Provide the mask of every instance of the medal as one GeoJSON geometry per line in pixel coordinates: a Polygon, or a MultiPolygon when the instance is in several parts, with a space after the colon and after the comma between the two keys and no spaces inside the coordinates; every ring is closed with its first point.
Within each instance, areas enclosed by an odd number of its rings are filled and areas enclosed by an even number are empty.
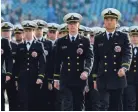
{"type": "Polygon", "coordinates": [[[83,53],[83,49],[82,48],[78,48],[77,50],[77,54],[82,55],[83,53]]]}
{"type": "Polygon", "coordinates": [[[115,46],[115,50],[114,48],[115,52],[121,52],[121,47],[119,46],[115,46]]]}
{"type": "Polygon", "coordinates": [[[32,57],[37,57],[37,52],[33,51],[35,52],[32,52],[32,57]]]}

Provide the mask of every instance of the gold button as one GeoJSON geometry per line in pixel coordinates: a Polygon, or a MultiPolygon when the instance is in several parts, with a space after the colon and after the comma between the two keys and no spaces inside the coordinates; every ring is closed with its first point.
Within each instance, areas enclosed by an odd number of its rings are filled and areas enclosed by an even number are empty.
{"type": "Polygon", "coordinates": [[[133,66],[136,67],[136,65],[133,66]]]}
{"type": "Polygon", "coordinates": [[[70,57],[67,58],[70,59],[70,57]]]}
{"type": "Polygon", "coordinates": [[[107,58],[107,56],[104,56],[104,58],[107,58]]]}
{"type": "Polygon", "coordinates": [[[116,62],[113,63],[116,64],[116,62]]]}
{"type": "Polygon", "coordinates": [[[107,65],[107,63],[104,64],[107,65]]]}
{"type": "Polygon", "coordinates": [[[70,69],[67,70],[70,71],[70,69]]]}
{"type": "Polygon", "coordinates": [[[30,68],[27,68],[27,72],[29,69],[30,68]]]}
{"type": "Polygon", "coordinates": [[[28,59],[29,61],[29,58],[28,59]]]}
{"type": "Polygon", "coordinates": [[[136,70],[133,71],[136,72],[136,70]]]}
{"type": "Polygon", "coordinates": [[[76,70],[79,71],[79,69],[76,70]]]}
{"type": "Polygon", "coordinates": [[[136,63],[136,60],[133,61],[136,63]]]}
{"type": "Polygon", "coordinates": [[[76,58],[79,59],[79,57],[76,58]]]}
{"type": "Polygon", "coordinates": [[[116,55],[113,56],[116,57],[116,55]]]}
{"type": "Polygon", "coordinates": [[[29,63],[28,64],[29,66],[29,63]]]}
{"type": "Polygon", "coordinates": [[[70,63],[67,64],[70,65],[70,63]]]}
{"type": "Polygon", "coordinates": [[[114,71],[117,71],[115,68],[114,71]]]}
{"type": "Polygon", "coordinates": [[[79,65],[79,63],[76,64],[79,65]]]}
{"type": "Polygon", "coordinates": [[[104,71],[107,72],[107,70],[104,71]]]}

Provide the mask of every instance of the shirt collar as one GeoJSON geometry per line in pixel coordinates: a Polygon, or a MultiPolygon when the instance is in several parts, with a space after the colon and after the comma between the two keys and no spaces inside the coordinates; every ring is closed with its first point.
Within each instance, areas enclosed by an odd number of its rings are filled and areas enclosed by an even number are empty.
{"type": "Polygon", "coordinates": [[[70,41],[71,39],[72,41],[72,37],[75,37],[75,39],[74,39],[75,41],[78,35],[78,33],[75,35],[73,35],[69,34],[70,41]]]}
{"type": "Polygon", "coordinates": [[[23,39],[22,41],[18,43],[16,40],[15,42],[17,45],[23,43],[23,39]]]}
{"type": "Polygon", "coordinates": [[[56,41],[57,40],[49,40],[53,43],[51,44],[54,45],[56,41]]]}
{"type": "Polygon", "coordinates": [[[110,33],[112,33],[112,36],[115,32],[115,29],[113,32],[108,32],[106,29],[106,33],[108,37],[110,33]]]}
{"type": "Polygon", "coordinates": [[[138,45],[134,45],[133,43],[133,48],[138,47],[138,45]]]}
{"type": "Polygon", "coordinates": [[[43,37],[41,37],[39,38],[36,39],[42,41],[43,37]]]}
{"type": "Polygon", "coordinates": [[[31,45],[33,41],[33,39],[29,41],[27,40],[26,39],[26,43],[29,42],[30,44],[31,45]]]}

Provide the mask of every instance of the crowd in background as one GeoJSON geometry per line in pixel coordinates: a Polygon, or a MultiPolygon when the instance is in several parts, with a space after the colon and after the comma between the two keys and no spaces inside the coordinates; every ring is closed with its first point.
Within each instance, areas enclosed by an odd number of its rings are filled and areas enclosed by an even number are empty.
{"type": "Polygon", "coordinates": [[[74,0],[41,0],[41,2],[38,2],[38,0],[1,0],[1,13],[2,17],[4,17],[6,21],[9,21],[14,24],[17,23],[18,23],[24,20],[33,20],[34,18],[37,19],[42,19],[48,22],[52,22],[59,23],[59,24],[63,23],[62,19],[64,15],[70,12],[76,12],[80,13],[83,17],[84,18],[82,22],[82,24],[90,27],[95,26],[103,26],[103,19],[102,19],[100,14],[99,14],[102,10],[98,8],[101,8],[102,7],[96,4],[101,4],[103,8],[102,9],[109,7],[113,7],[119,9],[123,15],[121,20],[120,23],[121,26],[129,26],[134,25],[132,24],[138,25],[138,0],[115,0],[114,3],[110,4],[109,1],[111,0],[76,0],[74,3],[74,0]],[[124,3],[126,8],[122,9],[123,5],[124,3]],[[122,4],[122,5],[119,6],[118,3],[122,4]],[[103,5],[103,1],[104,3],[106,5],[103,5]],[[109,4],[110,6],[107,5],[109,4]],[[129,7],[126,6],[131,6],[129,7]]]}

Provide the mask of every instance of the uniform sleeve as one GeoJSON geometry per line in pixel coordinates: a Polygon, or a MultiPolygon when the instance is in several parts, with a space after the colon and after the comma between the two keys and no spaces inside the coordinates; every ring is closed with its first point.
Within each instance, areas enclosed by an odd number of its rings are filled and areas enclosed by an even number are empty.
{"type": "Polygon", "coordinates": [[[40,49],[40,53],[39,60],[39,71],[38,78],[42,80],[44,79],[45,70],[46,62],[44,51],[44,47],[42,43],[39,43],[40,47],[39,45],[40,49]]]}
{"type": "Polygon", "coordinates": [[[96,75],[98,71],[99,60],[98,47],[97,37],[95,37],[94,46],[93,50],[94,52],[94,61],[93,68],[91,73],[92,77],[96,77],[96,75]]]}
{"type": "Polygon", "coordinates": [[[60,40],[56,41],[54,48],[55,52],[54,55],[55,53],[55,60],[54,58],[55,63],[54,68],[54,80],[59,80],[60,76],[60,68],[61,60],[61,56],[60,45],[59,41],[60,40]]]}
{"type": "Polygon", "coordinates": [[[47,74],[48,82],[52,82],[53,80],[53,63],[54,63],[52,59],[53,59],[52,56],[53,58],[52,54],[53,54],[52,42],[49,42],[49,52],[46,63],[46,69],[47,73],[46,71],[47,74]]]}
{"type": "Polygon", "coordinates": [[[20,53],[19,48],[20,50],[20,45],[17,45],[17,51],[15,57],[14,71],[15,79],[18,80],[20,68],[20,53]]]}
{"type": "Polygon", "coordinates": [[[17,53],[17,49],[18,45],[14,43],[13,45],[15,46],[12,46],[12,53],[13,61],[13,65],[12,74],[15,79],[16,77],[15,78],[16,71],[15,62],[17,53]]]}
{"type": "Polygon", "coordinates": [[[124,41],[123,51],[122,56],[123,54],[122,59],[122,67],[125,67],[128,71],[129,69],[131,64],[132,58],[132,47],[130,43],[129,36],[127,35],[125,36],[124,37],[125,40],[124,41]]]}
{"type": "Polygon", "coordinates": [[[94,59],[93,52],[93,46],[91,45],[89,39],[87,42],[88,47],[87,48],[86,54],[85,61],[84,71],[88,72],[89,76],[90,75],[92,68],[94,59]]]}
{"type": "Polygon", "coordinates": [[[5,40],[5,51],[4,49],[5,53],[5,59],[6,71],[6,75],[10,76],[11,75],[12,75],[13,62],[12,55],[12,51],[10,43],[8,40],[5,40]]]}

